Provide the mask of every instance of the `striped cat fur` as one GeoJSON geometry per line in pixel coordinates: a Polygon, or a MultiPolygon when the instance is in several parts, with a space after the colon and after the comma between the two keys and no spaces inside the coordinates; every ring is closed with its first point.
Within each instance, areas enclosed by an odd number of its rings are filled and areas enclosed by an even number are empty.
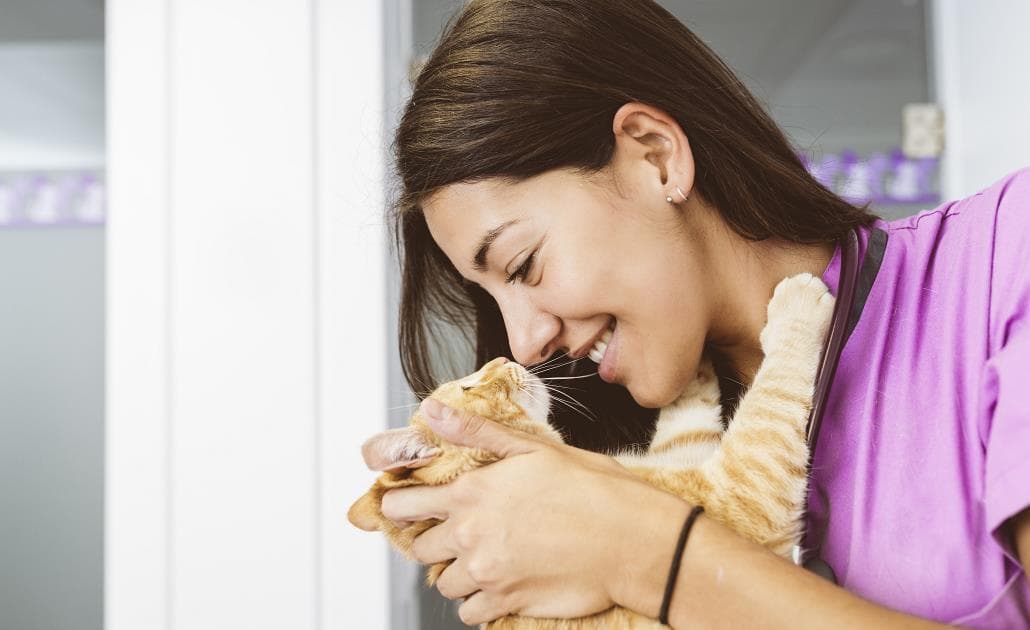
{"type": "MultiPolygon", "coordinates": [[[[767,310],[767,322],[759,336],[765,358],[724,432],[718,382],[710,362],[703,362],[697,376],[678,400],[660,411],[652,441],[645,451],[614,454],[616,461],[651,484],[705,508],[705,514],[781,556],[789,559],[792,547],[800,541],[807,482],[808,451],[805,434],[821,352],[835,301],[822,282],[808,273],[785,279],[777,285],[767,310]]],[[[440,521],[427,520],[399,528],[381,514],[382,495],[391,488],[423,484],[434,485],[448,483],[463,473],[497,460],[492,453],[453,445],[434,435],[417,412],[408,427],[377,434],[362,447],[367,461],[379,461],[384,472],[348,512],[349,521],[363,529],[383,531],[392,545],[410,558],[413,538],[440,521]]],[[[549,400],[545,384],[517,364],[494,359],[472,375],[440,386],[431,396],[446,404],[559,443],[562,436],[546,423],[549,400]]],[[[547,619],[507,616],[482,626],[490,630],[580,630],[604,628],[659,629],[665,625],[618,606],[600,613],[576,619],[547,619]]],[[[449,562],[430,566],[426,581],[431,587],[449,562]]]]}

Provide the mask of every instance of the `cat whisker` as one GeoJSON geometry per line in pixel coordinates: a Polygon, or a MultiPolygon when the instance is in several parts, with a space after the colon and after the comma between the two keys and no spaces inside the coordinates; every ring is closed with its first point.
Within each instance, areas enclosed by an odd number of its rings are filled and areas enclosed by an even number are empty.
{"type": "Polygon", "coordinates": [[[572,395],[567,392],[556,389],[555,388],[560,386],[551,385],[544,383],[545,388],[551,396],[554,401],[562,404],[571,410],[582,415],[586,418],[597,422],[597,416],[585,405],[581,402],[575,399],[572,395]]]}
{"type": "Polygon", "coordinates": [[[571,405],[567,402],[558,398],[554,398],[555,402],[564,406],[574,413],[580,415],[590,422],[597,422],[598,420],[596,416],[590,411],[580,407],[571,405]]]}
{"type": "Polygon", "coordinates": [[[556,374],[554,373],[563,374],[572,374],[576,367],[574,363],[579,360],[573,360],[566,363],[550,367],[543,371],[535,374],[541,378],[551,378],[553,377],[546,376],[545,373],[556,374]]]}
{"type": "Polygon", "coordinates": [[[410,395],[414,396],[420,400],[427,397],[432,394],[434,390],[423,391],[417,390],[407,389],[409,390],[389,390],[389,394],[398,394],[402,396],[406,396],[410,395]]]}
{"type": "Polygon", "coordinates": [[[583,416],[586,419],[593,422],[597,421],[596,416],[581,404],[574,405],[562,398],[554,395],[552,398],[555,402],[564,406],[573,412],[583,416]]]}
{"type": "Polygon", "coordinates": [[[565,384],[561,385],[553,383],[546,383],[547,388],[559,388],[564,390],[577,391],[587,391],[583,388],[575,387],[574,386],[565,384]]]}
{"type": "Polygon", "coordinates": [[[389,388],[388,393],[392,394],[407,395],[409,394],[417,396],[425,396],[431,394],[433,390],[421,391],[423,390],[405,389],[401,390],[399,389],[389,388]]]}
{"type": "Polygon", "coordinates": [[[562,396],[568,399],[574,403],[584,408],[584,409],[588,409],[584,403],[579,400],[568,391],[561,390],[552,385],[548,389],[549,393],[562,396]]]}
{"type": "Polygon", "coordinates": [[[540,399],[535,396],[532,390],[533,388],[525,385],[519,389],[534,403],[539,406],[542,406],[540,399]]]}
{"type": "Polygon", "coordinates": [[[538,374],[545,371],[557,370],[577,362],[581,359],[569,359],[567,355],[563,354],[539,364],[535,365],[528,369],[529,373],[538,374]],[[568,359],[566,362],[558,364],[560,361],[568,359]]]}
{"type": "Polygon", "coordinates": [[[599,373],[595,371],[587,374],[578,376],[558,377],[542,377],[542,380],[548,381],[555,380],[562,380],[581,379],[595,376],[599,373]]]}
{"type": "Polygon", "coordinates": [[[547,367],[549,365],[557,362],[568,356],[563,353],[555,353],[553,356],[540,363],[527,367],[527,369],[532,370],[536,370],[547,367]]]}
{"type": "MultiPolygon", "coordinates": [[[[583,411],[572,406],[563,398],[557,395],[561,392],[550,391],[546,385],[541,383],[542,388],[549,393],[550,400],[556,403],[561,404],[574,412],[583,415],[583,411]]],[[[540,400],[535,396],[533,391],[534,387],[530,386],[528,387],[524,387],[523,390],[530,399],[539,404],[540,400]]],[[[574,402],[589,413],[588,409],[577,401],[572,401],[574,402]]],[[[591,418],[595,420],[597,418],[591,418]]]]}

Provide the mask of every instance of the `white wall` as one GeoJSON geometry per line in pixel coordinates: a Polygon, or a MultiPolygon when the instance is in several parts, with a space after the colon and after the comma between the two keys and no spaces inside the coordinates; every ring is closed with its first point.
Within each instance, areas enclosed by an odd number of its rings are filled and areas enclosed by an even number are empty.
{"type": "Polygon", "coordinates": [[[1030,23],[1030,4],[1024,0],[934,0],[932,15],[936,69],[937,100],[944,108],[946,133],[942,185],[944,199],[954,199],[975,193],[1013,170],[1030,165],[1030,40],[1026,36],[1030,23]]]}
{"type": "Polygon", "coordinates": [[[372,481],[357,455],[361,440],[386,425],[386,336],[383,220],[382,19],[377,2],[271,0],[258,4],[237,0],[116,0],[107,4],[109,136],[106,625],[111,630],[174,628],[383,628],[387,622],[386,548],[382,539],[354,529],[346,521],[346,508],[372,481]]]}

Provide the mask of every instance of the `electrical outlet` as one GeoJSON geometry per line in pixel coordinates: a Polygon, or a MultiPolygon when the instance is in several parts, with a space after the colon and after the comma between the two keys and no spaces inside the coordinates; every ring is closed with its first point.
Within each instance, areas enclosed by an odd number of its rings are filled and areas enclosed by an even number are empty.
{"type": "Polygon", "coordinates": [[[939,157],[943,151],[944,145],[944,131],[943,110],[935,103],[908,103],[903,108],[903,128],[902,151],[907,158],[918,158],[939,157]]]}

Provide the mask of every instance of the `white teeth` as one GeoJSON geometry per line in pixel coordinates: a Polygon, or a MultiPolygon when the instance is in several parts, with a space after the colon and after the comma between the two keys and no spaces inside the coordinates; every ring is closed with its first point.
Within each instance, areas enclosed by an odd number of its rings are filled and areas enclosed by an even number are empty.
{"type": "Polygon", "coordinates": [[[588,354],[588,357],[593,361],[598,364],[602,361],[604,354],[611,339],[612,332],[610,328],[605,330],[601,337],[594,345],[588,354]]]}

